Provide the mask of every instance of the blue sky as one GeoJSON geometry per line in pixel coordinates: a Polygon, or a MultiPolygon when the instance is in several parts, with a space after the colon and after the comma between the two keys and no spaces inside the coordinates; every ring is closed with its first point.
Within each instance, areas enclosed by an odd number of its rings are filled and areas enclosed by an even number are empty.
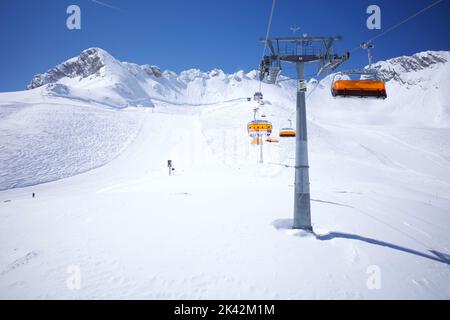
{"type": "MultiPolygon", "coordinates": [[[[77,55],[86,48],[95,46],[105,49],[118,59],[124,61],[154,64],[177,72],[190,68],[208,70],[218,67],[230,73],[241,69],[248,71],[257,67],[261,56],[262,45],[256,41],[265,34],[272,0],[102,0],[107,6],[91,0],[0,0],[0,32],[1,36],[0,65],[0,92],[24,89],[34,74],[43,72],[57,64],[77,55]],[[66,29],[66,9],[72,3],[81,7],[82,30],[71,30],[66,29]]],[[[341,35],[345,38],[336,47],[336,51],[344,52],[406,18],[435,1],[431,0],[332,0],[277,0],[271,36],[292,36],[291,28],[294,24],[302,28],[300,32],[312,35],[341,35]],[[366,8],[373,3],[382,8],[382,30],[367,30],[366,25],[366,8]]],[[[407,55],[426,50],[450,50],[450,0],[445,0],[437,6],[377,40],[373,59],[381,60],[401,55],[407,55]]],[[[347,67],[354,67],[367,64],[366,53],[360,50],[354,53],[347,67]]],[[[286,73],[291,73],[288,67],[286,73]]]]}

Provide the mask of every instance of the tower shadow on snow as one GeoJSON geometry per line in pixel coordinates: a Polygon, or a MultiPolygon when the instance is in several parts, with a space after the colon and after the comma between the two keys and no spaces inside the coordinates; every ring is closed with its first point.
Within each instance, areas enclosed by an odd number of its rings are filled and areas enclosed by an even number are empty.
{"type": "MultiPolygon", "coordinates": [[[[367,243],[369,244],[387,248],[414,255],[431,260],[449,265],[450,265],[450,255],[434,250],[429,250],[429,253],[425,253],[412,249],[398,245],[392,243],[371,238],[349,233],[339,232],[330,232],[324,235],[319,235],[313,231],[313,234],[316,239],[322,241],[329,241],[335,239],[343,239],[354,240],[367,243]]],[[[278,230],[292,230],[293,220],[291,219],[280,219],[273,222],[272,225],[278,230]]]]}

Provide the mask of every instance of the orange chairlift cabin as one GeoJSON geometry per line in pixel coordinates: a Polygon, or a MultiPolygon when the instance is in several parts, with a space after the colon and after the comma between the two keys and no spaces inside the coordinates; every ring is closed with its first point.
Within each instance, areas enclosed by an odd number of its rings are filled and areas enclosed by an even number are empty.
{"type": "Polygon", "coordinates": [[[247,128],[249,136],[252,138],[252,145],[262,145],[263,143],[263,136],[265,136],[269,137],[271,135],[273,128],[272,124],[268,121],[264,120],[255,120],[249,123],[248,122],[247,128]]]}
{"type": "Polygon", "coordinates": [[[270,136],[272,132],[273,128],[272,124],[269,121],[265,120],[255,120],[248,123],[247,128],[249,135],[249,136],[253,138],[258,136],[259,135],[263,135],[270,136]]]}
{"type": "Polygon", "coordinates": [[[266,139],[266,142],[271,143],[279,143],[280,141],[280,139],[276,138],[270,138],[270,137],[266,139]]]}
{"type": "Polygon", "coordinates": [[[279,133],[280,138],[289,138],[296,137],[296,133],[295,129],[292,128],[292,120],[289,120],[290,125],[288,126],[290,127],[282,128],[279,133]]]}
{"type": "Polygon", "coordinates": [[[332,93],[333,97],[357,97],[362,98],[367,97],[387,99],[387,93],[384,81],[380,79],[376,71],[372,69],[372,59],[371,50],[374,46],[370,42],[361,44],[361,48],[368,50],[369,64],[369,68],[361,70],[359,69],[343,71],[336,74],[333,79],[332,86],[332,93]],[[359,76],[359,80],[352,80],[350,76],[359,76]],[[349,79],[341,79],[346,76],[349,79]]]}
{"type": "Polygon", "coordinates": [[[259,120],[257,119],[257,115],[259,111],[259,108],[255,108],[254,111],[254,120],[248,123],[247,125],[247,129],[248,133],[251,138],[262,138],[260,137],[265,136],[269,137],[272,133],[273,127],[271,123],[269,121],[265,120],[259,120]]]}

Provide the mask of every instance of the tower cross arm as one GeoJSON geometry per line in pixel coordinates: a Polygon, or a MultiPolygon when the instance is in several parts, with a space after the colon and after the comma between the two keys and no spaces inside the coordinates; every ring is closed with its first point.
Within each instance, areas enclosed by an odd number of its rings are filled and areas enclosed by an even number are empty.
{"type": "Polygon", "coordinates": [[[270,41],[273,42],[296,42],[317,41],[327,41],[342,40],[342,36],[337,35],[339,36],[328,36],[312,37],[306,36],[308,37],[290,37],[270,38],[271,39],[261,38],[258,40],[261,42],[266,42],[270,41]]]}

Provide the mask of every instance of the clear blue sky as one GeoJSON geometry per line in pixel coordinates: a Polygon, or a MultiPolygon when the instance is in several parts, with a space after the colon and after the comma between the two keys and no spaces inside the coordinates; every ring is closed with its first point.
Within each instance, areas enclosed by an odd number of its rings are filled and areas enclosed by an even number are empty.
{"type": "MultiPolygon", "coordinates": [[[[209,70],[217,67],[231,73],[240,69],[248,71],[257,67],[261,56],[262,46],[256,39],[264,36],[272,0],[101,0],[106,6],[91,0],[0,0],[0,30],[1,38],[0,63],[0,92],[24,89],[34,74],[43,72],[57,64],[79,54],[84,49],[95,46],[103,48],[120,60],[134,62],[141,64],[148,63],[178,72],[190,68],[209,70]],[[71,4],[80,5],[82,13],[82,30],[72,32],[66,28],[66,7],[71,4]]],[[[271,36],[291,36],[290,26],[297,25],[303,29],[299,32],[311,35],[342,35],[345,39],[335,48],[340,52],[353,48],[363,41],[381,32],[366,29],[366,7],[371,4],[378,4],[382,10],[382,28],[386,29],[413,14],[435,0],[314,0],[277,0],[271,36]]],[[[407,55],[426,50],[450,50],[450,0],[446,1],[376,41],[375,61],[402,55],[407,55]]],[[[367,63],[365,53],[360,50],[354,54],[348,68],[367,63]]]]}

